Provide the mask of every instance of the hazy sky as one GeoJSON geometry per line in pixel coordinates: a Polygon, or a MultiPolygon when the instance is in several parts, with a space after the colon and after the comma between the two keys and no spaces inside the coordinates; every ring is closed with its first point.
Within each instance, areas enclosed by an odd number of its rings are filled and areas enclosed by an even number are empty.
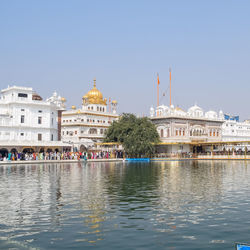
{"type": "MultiPolygon", "coordinates": [[[[102,91],[104,97],[110,97],[117,100],[119,113],[124,112],[131,112],[148,115],[151,105],[156,105],[156,95],[157,73],[159,71],[161,96],[164,91],[168,90],[169,78],[168,68],[172,67],[172,100],[174,104],[186,109],[195,103],[206,110],[213,109],[240,115],[241,120],[250,118],[250,0],[199,0],[195,1],[187,0],[158,1],[154,0],[117,0],[113,1],[105,0],[66,0],[29,0],[0,0],[0,89],[5,88],[9,85],[29,86],[34,88],[41,96],[45,98],[51,95],[54,90],[67,99],[67,107],[73,105],[80,106],[82,96],[92,88],[92,80],[96,76],[98,89],[102,91]]],[[[161,97],[161,103],[169,105],[168,91],[166,97],[161,97]]]]}

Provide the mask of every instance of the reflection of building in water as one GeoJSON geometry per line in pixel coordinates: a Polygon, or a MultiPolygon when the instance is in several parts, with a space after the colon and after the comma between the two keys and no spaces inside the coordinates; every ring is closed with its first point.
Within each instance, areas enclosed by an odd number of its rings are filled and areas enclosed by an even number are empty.
{"type": "MultiPolygon", "coordinates": [[[[107,163],[88,163],[84,165],[79,164],[77,168],[74,164],[74,168],[70,169],[70,175],[67,181],[69,185],[63,185],[62,192],[70,195],[68,202],[72,204],[77,204],[77,208],[79,211],[80,215],[79,219],[82,220],[82,228],[80,228],[79,237],[76,241],[87,241],[90,243],[95,243],[95,242],[103,239],[104,228],[103,224],[107,219],[108,215],[107,215],[109,207],[108,199],[108,195],[106,193],[106,177],[105,172],[107,163]]],[[[110,163],[109,166],[114,164],[110,163]]]]}
{"type": "Polygon", "coordinates": [[[179,210],[188,201],[188,202],[192,201],[196,202],[197,201],[202,203],[211,202],[220,199],[223,187],[223,167],[226,163],[221,162],[219,163],[217,162],[215,167],[213,161],[203,162],[197,162],[193,161],[187,162],[181,162],[173,161],[171,162],[161,162],[157,163],[161,169],[159,180],[159,192],[161,203],[168,207],[171,212],[179,210]]]}
{"type": "Polygon", "coordinates": [[[53,225],[51,226],[60,224],[60,187],[58,186],[57,173],[56,169],[51,165],[42,166],[36,165],[24,165],[20,166],[16,166],[8,167],[2,166],[1,170],[1,196],[6,198],[0,200],[0,221],[7,226],[12,226],[14,225],[21,228],[29,227],[43,220],[53,225]],[[42,174],[40,174],[46,172],[50,172],[49,176],[42,174]],[[6,181],[8,178],[8,184],[6,187],[6,181]],[[2,188],[5,187],[4,190],[2,188]]]}
{"type": "Polygon", "coordinates": [[[39,233],[50,230],[62,231],[65,224],[70,225],[75,222],[73,218],[78,217],[77,223],[79,223],[79,240],[85,240],[92,243],[103,238],[103,222],[107,220],[107,212],[109,205],[108,200],[108,196],[105,192],[105,171],[100,164],[89,164],[84,167],[80,164],[52,164],[50,165],[32,165],[12,167],[4,167],[0,168],[0,194],[2,198],[0,201],[0,220],[3,225],[11,227],[15,230],[35,226],[33,233],[39,233]]]}
{"type": "Polygon", "coordinates": [[[180,227],[188,227],[188,224],[197,224],[202,223],[204,216],[214,212],[214,207],[216,202],[220,202],[223,192],[223,181],[225,177],[223,167],[224,163],[220,163],[214,166],[214,162],[182,162],[173,161],[169,162],[160,162],[156,163],[160,169],[158,185],[158,193],[159,197],[157,210],[152,217],[152,220],[155,221],[155,230],[162,232],[168,232],[173,231],[180,227]]]}

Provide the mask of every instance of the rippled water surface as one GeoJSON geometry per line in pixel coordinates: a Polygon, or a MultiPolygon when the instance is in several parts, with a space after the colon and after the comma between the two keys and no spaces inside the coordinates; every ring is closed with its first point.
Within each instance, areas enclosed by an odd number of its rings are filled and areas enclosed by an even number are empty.
{"type": "Polygon", "coordinates": [[[138,163],[103,163],[63,164],[0,166],[0,249],[10,248],[15,249],[83,249],[89,247],[93,249],[216,249],[234,249],[234,242],[250,242],[250,162],[238,161],[190,161],[174,162],[138,163]]]}

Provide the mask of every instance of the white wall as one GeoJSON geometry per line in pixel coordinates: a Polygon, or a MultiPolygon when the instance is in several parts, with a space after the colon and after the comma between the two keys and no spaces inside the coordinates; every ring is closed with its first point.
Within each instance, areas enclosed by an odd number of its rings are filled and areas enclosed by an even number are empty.
{"type": "MultiPolygon", "coordinates": [[[[2,93],[0,100],[0,140],[4,141],[9,140],[15,140],[38,141],[38,134],[42,134],[42,141],[58,141],[58,106],[54,103],[50,101],[46,101],[32,100],[32,94],[33,92],[31,88],[12,87],[8,89],[1,91],[2,93]],[[18,97],[18,93],[27,94],[27,98],[25,97],[18,97]],[[21,116],[24,116],[24,123],[21,122],[21,116]],[[38,123],[38,117],[41,117],[41,124],[38,123]]],[[[53,96],[56,98],[58,96],[53,96]]]]}

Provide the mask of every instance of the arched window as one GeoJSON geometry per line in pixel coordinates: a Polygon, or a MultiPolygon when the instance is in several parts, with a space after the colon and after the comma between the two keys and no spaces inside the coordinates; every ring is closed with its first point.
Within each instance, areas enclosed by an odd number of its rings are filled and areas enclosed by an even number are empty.
{"type": "Polygon", "coordinates": [[[89,130],[89,134],[97,134],[97,129],[95,128],[90,128],[89,130]]]}
{"type": "Polygon", "coordinates": [[[97,111],[99,111],[99,107],[97,105],[97,111]]]}
{"type": "Polygon", "coordinates": [[[213,136],[215,136],[215,130],[213,133],[213,136]]]}
{"type": "Polygon", "coordinates": [[[210,138],[212,135],[212,130],[210,130],[210,138]]]}
{"type": "Polygon", "coordinates": [[[185,136],[185,130],[183,130],[183,136],[185,136]]]}
{"type": "Polygon", "coordinates": [[[163,129],[161,129],[160,132],[160,136],[163,137],[164,135],[163,129]]]}
{"type": "Polygon", "coordinates": [[[219,131],[217,131],[217,137],[219,137],[219,131]]]}
{"type": "Polygon", "coordinates": [[[168,127],[167,132],[167,137],[171,136],[170,135],[170,131],[168,127]]]}
{"type": "Polygon", "coordinates": [[[192,136],[192,130],[190,130],[190,136],[192,136]]]}
{"type": "Polygon", "coordinates": [[[176,130],[176,136],[178,136],[178,130],[176,130]]]}
{"type": "Polygon", "coordinates": [[[179,129],[179,136],[181,136],[181,129],[179,129]]]}

